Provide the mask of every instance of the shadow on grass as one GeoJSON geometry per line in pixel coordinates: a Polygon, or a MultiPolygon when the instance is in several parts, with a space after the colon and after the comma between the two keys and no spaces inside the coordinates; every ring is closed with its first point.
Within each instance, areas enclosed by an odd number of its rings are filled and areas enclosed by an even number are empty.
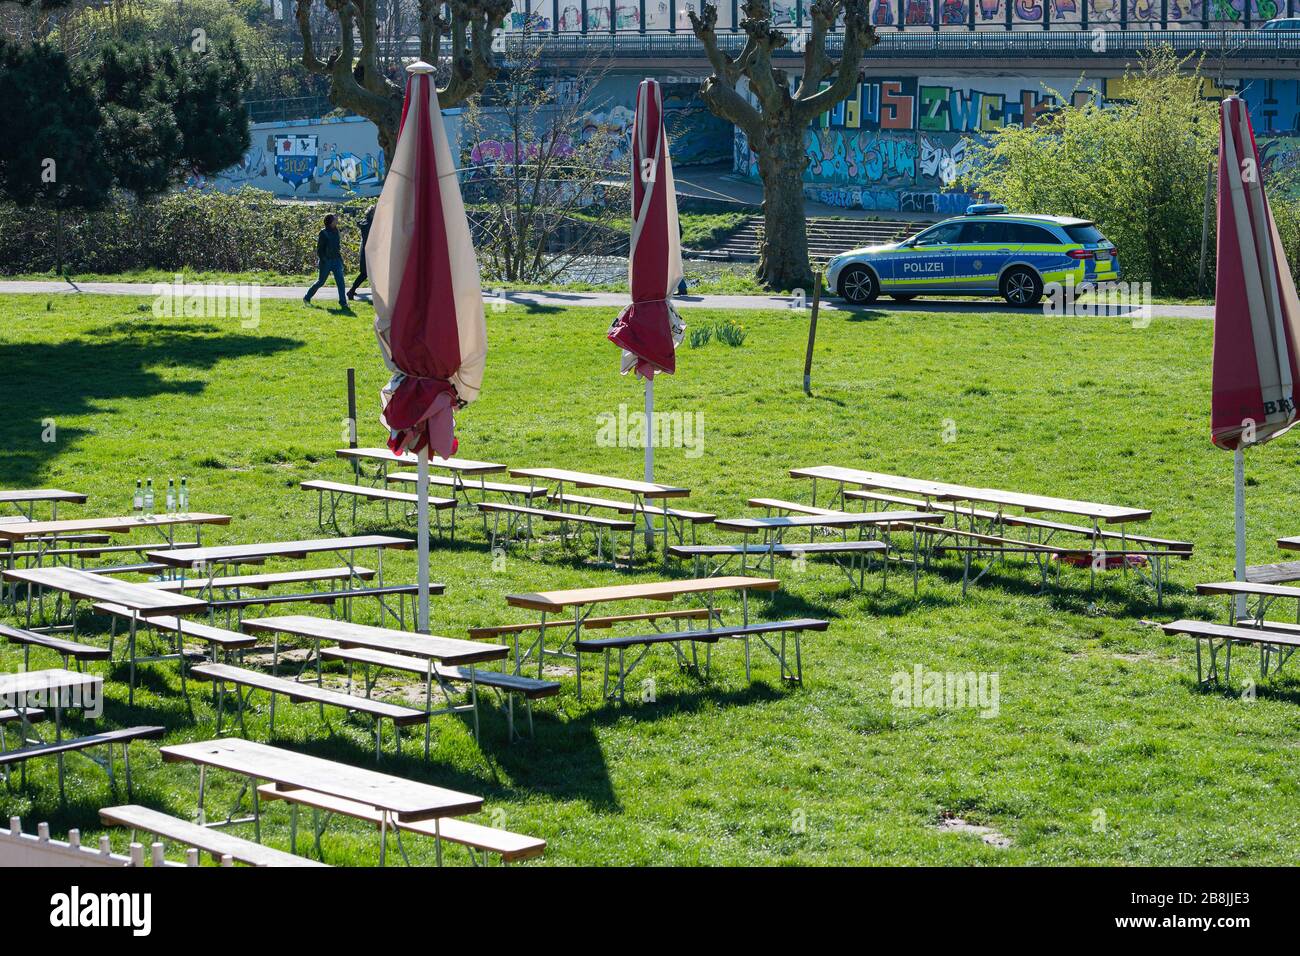
{"type": "MultiPolygon", "coordinates": [[[[1023,573],[1016,573],[1014,564],[991,567],[977,582],[973,580],[978,571],[976,563],[972,561],[970,590],[993,587],[1015,595],[1044,598],[1051,609],[1083,615],[1105,614],[1112,617],[1144,618],[1151,615],[1194,616],[1201,610],[1200,598],[1190,588],[1165,581],[1163,588],[1163,602],[1157,605],[1155,588],[1141,582],[1132,574],[1126,582],[1121,572],[1106,572],[1098,576],[1098,585],[1089,589],[1086,570],[1074,569],[1078,574],[1065,573],[1058,582],[1049,570],[1046,586],[1033,563],[1023,565],[1023,573]]],[[[924,571],[959,586],[963,577],[961,564],[936,560],[924,571]]]]}
{"type": "Polygon", "coordinates": [[[4,369],[6,413],[0,421],[0,446],[7,450],[0,458],[0,486],[29,487],[57,454],[74,449],[86,431],[61,424],[72,417],[104,412],[101,404],[123,399],[143,399],[165,394],[193,397],[201,394],[207,384],[201,379],[171,381],[151,369],[159,366],[209,371],[221,361],[254,355],[267,356],[304,346],[301,340],[263,335],[197,334],[204,326],[186,333],[148,321],[115,323],[127,337],[105,340],[105,333],[53,343],[0,343],[0,368],[4,369]],[[43,441],[48,422],[56,428],[57,441],[43,441]]]}

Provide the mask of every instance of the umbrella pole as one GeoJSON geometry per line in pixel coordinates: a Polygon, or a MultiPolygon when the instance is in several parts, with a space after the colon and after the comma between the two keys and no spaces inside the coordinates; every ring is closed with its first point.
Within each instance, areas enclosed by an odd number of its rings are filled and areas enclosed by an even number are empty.
{"type": "Polygon", "coordinates": [[[417,512],[418,578],[418,607],[417,630],[422,633],[429,634],[429,536],[428,515],[429,497],[428,493],[429,473],[428,451],[427,446],[418,452],[417,497],[417,512]]]}
{"type": "MultiPolygon", "coordinates": [[[[1234,506],[1235,528],[1235,579],[1242,582],[1246,581],[1246,552],[1244,472],[1244,449],[1239,445],[1234,452],[1234,506]]],[[[1236,617],[1239,621],[1247,615],[1246,598],[1244,594],[1236,595],[1236,617]]]]}
{"type": "MultiPolygon", "coordinates": [[[[654,465],[654,439],[655,431],[653,413],[654,403],[653,376],[646,378],[645,387],[645,449],[644,480],[648,483],[653,483],[654,465]]],[[[645,541],[647,553],[652,553],[654,545],[654,528],[648,511],[643,509],[645,516],[645,541]]]]}

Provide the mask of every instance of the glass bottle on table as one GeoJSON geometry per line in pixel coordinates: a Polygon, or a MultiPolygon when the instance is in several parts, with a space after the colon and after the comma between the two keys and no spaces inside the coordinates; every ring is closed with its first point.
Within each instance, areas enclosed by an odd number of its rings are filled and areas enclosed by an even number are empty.
{"type": "Polygon", "coordinates": [[[154,494],[152,478],[148,478],[144,492],[142,512],[144,517],[152,517],[154,510],[154,494]]]}
{"type": "Polygon", "coordinates": [[[135,483],[135,488],[132,500],[132,509],[133,513],[140,513],[143,509],[143,495],[142,480],[137,479],[135,483]]]}
{"type": "Polygon", "coordinates": [[[183,476],[180,481],[179,495],[178,500],[178,509],[180,514],[185,515],[189,515],[189,491],[187,483],[187,478],[183,476]]]}
{"type": "Polygon", "coordinates": [[[176,511],[176,495],[174,479],[168,479],[166,494],[166,513],[172,516],[176,511]]]}

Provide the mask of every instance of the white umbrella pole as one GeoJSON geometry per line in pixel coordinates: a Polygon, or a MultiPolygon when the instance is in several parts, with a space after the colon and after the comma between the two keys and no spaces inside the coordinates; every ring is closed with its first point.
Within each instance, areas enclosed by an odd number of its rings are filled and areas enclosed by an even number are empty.
{"type": "Polygon", "coordinates": [[[429,634],[429,536],[428,517],[429,497],[428,493],[429,477],[428,451],[426,447],[418,453],[417,504],[418,584],[418,609],[417,630],[422,633],[429,634]]]}
{"type": "MultiPolygon", "coordinates": [[[[654,439],[655,431],[653,414],[654,402],[653,377],[647,377],[645,384],[645,447],[644,480],[648,483],[652,483],[654,479],[654,439]]],[[[652,521],[647,510],[645,514],[646,529],[645,534],[645,542],[648,551],[652,550],[654,545],[654,531],[652,521]]]]}
{"type": "MultiPolygon", "coordinates": [[[[1234,495],[1235,529],[1235,580],[1244,582],[1246,578],[1246,546],[1244,474],[1244,449],[1239,445],[1234,452],[1234,495]]],[[[1238,621],[1247,615],[1246,595],[1236,595],[1236,614],[1238,621]]]]}

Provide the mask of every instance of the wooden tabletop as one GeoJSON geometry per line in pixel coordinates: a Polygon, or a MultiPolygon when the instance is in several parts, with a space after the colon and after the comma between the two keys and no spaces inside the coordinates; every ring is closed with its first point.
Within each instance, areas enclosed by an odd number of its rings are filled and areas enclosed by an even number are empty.
{"type": "Polygon", "coordinates": [[[779,586],[777,579],[734,576],[722,576],[702,579],[686,579],[660,582],[607,586],[555,591],[508,595],[506,601],[511,606],[547,611],[571,606],[623,600],[659,600],[666,601],[685,594],[712,592],[731,590],[776,590],[779,586]]]}
{"type": "Polygon", "coordinates": [[[836,527],[907,523],[942,523],[944,516],[935,512],[907,511],[854,512],[839,512],[823,515],[792,515],[729,519],[720,519],[714,523],[719,529],[743,532],[792,527],[836,527]]]}
{"type": "Polygon", "coordinates": [[[1300,599],[1300,587],[1294,587],[1278,584],[1271,584],[1252,582],[1224,581],[1199,584],[1195,587],[1198,593],[1212,595],[1247,594],[1300,599]]]}
{"type": "Polygon", "coordinates": [[[219,738],[159,748],[164,762],[187,762],[212,767],[276,784],[277,789],[300,788],[347,799],[392,813],[401,821],[415,821],[476,813],[482,809],[482,798],[403,778],[327,760],[240,738],[219,738]]]}
{"type": "Polygon", "coordinates": [[[941,483],[836,466],[823,465],[791,469],[789,473],[792,478],[818,478],[870,488],[878,488],[906,493],[921,495],[935,501],[960,500],[959,487],[941,483]]]}
{"type": "Polygon", "coordinates": [[[353,623],[348,621],[303,615],[249,619],[242,621],[243,630],[251,632],[280,632],[317,640],[333,641],[344,646],[356,646],[413,655],[447,664],[468,664],[503,659],[508,656],[508,649],[503,645],[428,635],[353,623]]]}
{"type": "Polygon", "coordinates": [[[172,593],[143,584],[124,581],[74,568],[56,566],[2,571],[4,580],[23,582],[66,593],[81,599],[109,602],[137,612],[163,612],[192,613],[205,609],[208,603],[200,599],[172,593]]]}
{"type": "Polygon", "coordinates": [[[1085,517],[1107,523],[1117,523],[1148,520],[1152,514],[1150,510],[950,483],[913,479],[907,477],[832,466],[814,466],[790,470],[791,477],[821,478],[865,487],[921,495],[935,501],[966,501],[990,503],[1019,508],[1027,512],[1054,512],[1085,517]]]}
{"type": "Polygon", "coordinates": [[[555,468],[518,468],[508,470],[511,476],[567,483],[579,488],[597,488],[620,491],[648,498],[665,498],[686,497],[690,495],[689,489],[659,484],[555,468]]]}
{"type": "Polygon", "coordinates": [[[1300,550],[1300,536],[1293,536],[1291,537],[1285,537],[1277,539],[1277,546],[1283,550],[1300,550]]]}
{"type": "Polygon", "coordinates": [[[19,489],[17,490],[0,490],[0,504],[7,503],[22,503],[42,501],[66,501],[76,503],[85,503],[88,495],[59,489],[19,489]]]}
{"type": "Polygon", "coordinates": [[[227,515],[197,513],[179,514],[165,513],[148,516],[143,515],[66,519],[0,525],[0,538],[16,542],[43,536],[56,536],[80,532],[128,533],[137,528],[183,525],[228,525],[232,519],[227,515]]]}
{"type": "MultiPolygon", "coordinates": [[[[506,471],[506,464],[483,462],[460,458],[445,458],[430,455],[429,467],[465,474],[486,474],[506,471]]],[[[338,449],[335,454],[341,458],[375,460],[406,465],[418,464],[418,456],[409,452],[398,455],[386,448],[352,448],[338,449]]]]}
{"type": "Polygon", "coordinates": [[[40,670],[0,674],[0,698],[5,698],[7,706],[12,706],[13,699],[22,695],[39,693],[45,691],[58,691],[102,686],[103,680],[102,676],[61,669],[40,670]]]}
{"type": "Polygon", "coordinates": [[[227,545],[151,551],[145,556],[150,560],[176,567],[188,567],[197,564],[208,564],[279,557],[300,559],[314,553],[347,551],[374,548],[410,549],[416,545],[412,539],[381,535],[358,536],[278,542],[227,545]]]}

